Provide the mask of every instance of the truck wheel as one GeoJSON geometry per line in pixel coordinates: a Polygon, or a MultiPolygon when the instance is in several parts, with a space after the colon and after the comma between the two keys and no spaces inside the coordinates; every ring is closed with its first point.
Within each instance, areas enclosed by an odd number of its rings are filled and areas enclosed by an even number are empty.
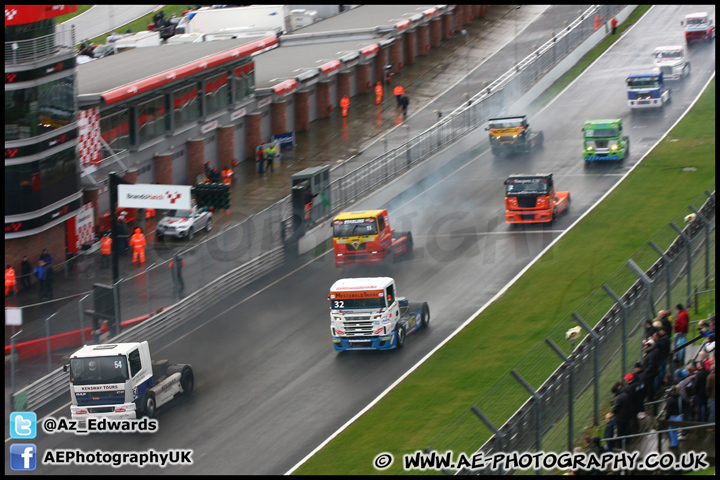
{"type": "Polygon", "coordinates": [[[571,198],[569,192],[567,198],[567,203],[565,211],[566,214],[569,214],[569,212],[571,204],[571,198]]]}
{"type": "Polygon", "coordinates": [[[210,232],[212,229],[212,219],[208,219],[208,220],[205,227],[206,232],[210,232]]]}
{"type": "Polygon", "coordinates": [[[628,136],[624,136],[623,139],[625,141],[626,145],[625,151],[624,155],[623,160],[628,157],[630,156],[630,141],[628,136]]]}
{"type": "Polygon", "coordinates": [[[192,369],[188,366],[184,366],[182,370],[180,383],[184,393],[188,395],[191,394],[194,388],[194,375],[192,369]]]}
{"type": "Polygon", "coordinates": [[[157,406],[154,392],[147,392],[144,403],[143,410],[146,417],[150,418],[154,418],[156,413],[157,406]]]}
{"type": "Polygon", "coordinates": [[[399,349],[403,347],[404,346],[405,338],[405,329],[403,326],[399,325],[396,329],[396,347],[399,349]]]}
{"type": "Polygon", "coordinates": [[[421,328],[428,328],[430,323],[430,316],[429,307],[427,303],[424,303],[422,307],[421,316],[422,319],[421,328]]]}
{"type": "Polygon", "coordinates": [[[414,243],[413,241],[411,232],[406,232],[403,234],[407,237],[406,244],[406,250],[405,255],[409,257],[412,256],[413,252],[414,243]]]}

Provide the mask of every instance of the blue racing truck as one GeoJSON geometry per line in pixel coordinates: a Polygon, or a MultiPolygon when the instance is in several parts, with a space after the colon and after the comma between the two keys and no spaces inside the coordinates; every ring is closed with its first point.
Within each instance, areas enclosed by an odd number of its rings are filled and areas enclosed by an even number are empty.
{"type": "Polygon", "coordinates": [[[664,106],[671,98],[671,90],[665,85],[664,76],[662,72],[651,73],[633,74],[627,76],[626,81],[627,85],[628,103],[629,107],[633,110],[647,108],[659,108],[664,106]]]}

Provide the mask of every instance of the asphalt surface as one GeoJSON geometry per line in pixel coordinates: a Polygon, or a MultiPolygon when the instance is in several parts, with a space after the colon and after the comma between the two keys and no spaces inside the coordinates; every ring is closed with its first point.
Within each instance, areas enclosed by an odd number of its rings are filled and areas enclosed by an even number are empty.
{"type": "MultiPolygon", "coordinates": [[[[395,228],[412,231],[416,250],[412,259],[379,269],[351,271],[351,275],[393,275],[400,293],[413,301],[428,301],[432,318],[430,329],[409,336],[404,349],[398,351],[334,353],[330,339],[326,294],[331,283],[349,273],[335,269],[330,255],[306,257],[273,273],[222,302],[208,305],[208,312],[150,346],[155,356],[179,363],[191,363],[195,371],[195,390],[191,397],[178,399],[159,411],[160,432],[151,434],[80,436],[39,434],[35,442],[40,452],[62,447],[86,450],[129,451],[193,448],[193,466],[143,469],[93,466],[40,466],[36,472],[47,474],[159,473],[230,474],[280,474],[287,471],[392,383],[487,301],[549,243],[607,191],[681,115],[715,70],[715,43],[691,49],[693,75],[673,90],[673,101],[663,111],[631,115],[626,104],[624,78],[630,71],[650,65],[654,47],[683,41],[679,19],[692,12],[715,7],[683,6],[655,6],[648,14],[549,107],[530,120],[533,127],[545,133],[545,149],[530,156],[497,159],[473,149],[386,205],[395,228]],[[551,228],[536,226],[511,230],[503,221],[503,181],[509,173],[554,171],[556,189],[571,191],[572,209],[551,228]],[[580,129],[584,119],[622,117],[631,138],[633,155],[623,163],[586,169],[581,159],[580,129]]],[[[39,414],[68,415],[68,406],[60,401],[39,414]]]]}
{"type": "Polygon", "coordinates": [[[91,39],[109,33],[116,31],[121,27],[155,10],[162,5],[96,5],[81,14],[66,22],[75,25],[76,33],[76,39],[78,44],[87,39],[91,39]]]}

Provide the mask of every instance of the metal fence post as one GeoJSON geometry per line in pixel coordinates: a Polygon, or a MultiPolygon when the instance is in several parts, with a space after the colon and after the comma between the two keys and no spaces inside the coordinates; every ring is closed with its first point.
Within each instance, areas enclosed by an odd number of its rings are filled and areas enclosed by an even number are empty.
{"type": "Polygon", "coordinates": [[[672,309],[671,297],[672,295],[672,274],[671,270],[672,264],[672,259],[663,251],[652,241],[650,241],[649,244],[656,252],[662,256],[664,264],[664,268],[666,280],[667,297],[666,306],[668,310],[672,309]]]}
{"type": "Polygon", "coordinates": [[[599,426],[599,337],[579,315],[575,311],[571,314],[575,319],[588,333],[592,338],[594,342],[594,409],[594,424],[599,426]]]}
{"type": "Polygon", "coordinates": [[[625,263],[628,267],[638,278],[644,286],[648,293],[648,300],[646,304],[646,318],[650,319],[654,317],[654,308],[652,298],[652,294],[651,287],[652,281],[632,259],[630,259],[625,263]]]}
{"type": "MultiPolygon", "coordinates": [[[[511,369],[511,373],[515,378],[532,396],[536,403],[536,426],[537,432],[536,431],[537,452],[542,450],[541,442],[542,444],[541,417],[541,402],[542,398],[525,380],[515,369],[511,369]]],[[[542,467],[537,470],[538,475],[542,475],[542,467]]]]}
{"type": "Polygon", "coordinates": [[[683,239],[687,247],[687,274],[688,278],[687,285],[687,298],[685,304],[689,306],[692,302],[692,248],[690,238],[673,222],[671,222],[670,225],[683,239]]]}
{"type": "Polygon", "coordinates": [[[568,399],[568,452],[572,452],[573,440],[574,435],[573,431],[574,409],[574,400],[573,369],[574,364],[550,338],[546,338],[546,343],[560,356],[564,363],[566,363],[568,370],[568,386],[569,390],[568,399]]]}
{"type": "Polygon", "coordinates": [[[51,351],[50,330],[49,323],[52,318],[58,313],[56,312],[49,317],[45,320],[46,339],[47,357],[47,362],[48,372],[52,371],[51,364],[51,351]]]}
{"type": "Polygon", "coordinates": [[[710,224],[708,220],[697,210],[691,205],[690,207],[692,211],[696,214],[696,218],[702,221],[704,227],[705,235],[705,289],[709,289],[710,262],[710,224]]]}
{"type": "Polygon", "coordinates": [[[116,332],[116,336],[121,334],[120,333],[121,328],[120,324],[121,322],[119,304],[119,287],[121,280],[120,280],[113,285],[114,305],[115,316],[116,332]]]}
{"type": "Polygon", "coordinates": [[[15,385],[15,359],[16,355],[15,344],[15,339],[18,335],[22,333],[22,329],[18,331],[18,332],[11,336],[11,390],[13,394],[16,392],[15,385]]]}
{"type": "MultiPolygon", "coordinates": [[[[505,448],[504,441],[504,435],[494,425],[476,406],[472,406],[471,409],[480,420],[483,421],[488,428],[493,431],[494,435],[498,438],[500,452],[504,452],[505,448]]],[[[504,473],[502,466],[502,463],[500,463],[499,475],[503,475],[504,473]]]]}
{"type": "Polygon", "coordinates": [[[84,315],[84,310],[83,306],[84,300],[88,298],[89,295],[86,295],[80,299],[78,303],[79,305],[79,314],[81,338],[81,343],[83,346],[85,342],[84,315]]]}
{"type": "Polygon", "coordinates": [[[628,307],[622,301],[611,289],[607,284],[603,284],[603,289],[615,300],[616,304],[620,307],[622,316],[622,371],[624,375],[627,371],[627,311],[628,307]]]}

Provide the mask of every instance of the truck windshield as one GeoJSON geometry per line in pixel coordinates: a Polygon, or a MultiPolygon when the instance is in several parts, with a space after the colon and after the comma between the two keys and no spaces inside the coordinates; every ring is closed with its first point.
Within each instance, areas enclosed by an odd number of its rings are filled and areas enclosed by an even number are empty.
{"type": "Polygon", "coordinates": [[[705,23],[705,18],[689,18],[691,19],[687,19],[687,24],[690,25],[701,25],[705,23]]]}
{"type": "Polygon", "coordinates": [[[335,310],[352,309],[356,309],[385,308],[386,306],[384,297],[374,297],[370,298],[337,299],[331,299],[331,309],[335,310]]]}
{"type": "Polygon", "coordinates": [[[657,59],[669,59],[682,58],[682,51],[662,51],[664,52],[659,52],[656,56],[657,59]]]}
{"type": "Polygon", "coordinates": [[[494,129],[511,128],[515,128],[519,127],[523,125],[523,118],[520,117],[516,118],[494,119],[489,120],[489,128],[494,129]]]}
{"type": "Polygon", "coordinates": [[[377,223],[375,217],[369,218],[335,220],[333,223],[333,237],[343,237],[367,235],[374,235],[378,233],[377,228],[377,223]]]}
{"type": "Polygon", "coordinates": [[[627,79],[628,88],[657,88],[660,86],[659,81],[659,77],[641,77],[637,78],[631,78],[627,79]]]}
{"type": "Polygon", "coordinates": [[[90,385],[120,383],[124,383],[128,378],[127,360],[125,356],[121,355],[105,357],[75,358],[70,360],[70,374],[71,382],[75,385],[90,385]]]}
{"type": "Polygon", "coordinates": [[[167,214],[168,217],[184,217],[186,218],[191,216],[193,211],[189,210],[169,210],[167,214]]]}
{"type": "Polygon", "coordinates": [[[614,138],[619,136],[619,129],[615,128],[590,128],[584,130],[584,136],[589,139],[596,138],[614,138]]]}
{"type": "Polygon", "coordinates": [[[548,181],[545,179],[510,179],[508,181],[506,190],[507,196],[530,195],[543,195],[548,193],[548,181]]]}

